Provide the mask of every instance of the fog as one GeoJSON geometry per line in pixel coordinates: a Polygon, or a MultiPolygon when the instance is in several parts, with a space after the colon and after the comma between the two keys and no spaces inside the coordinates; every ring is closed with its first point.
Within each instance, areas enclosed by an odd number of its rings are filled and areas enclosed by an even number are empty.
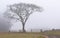
{"type": "MultiPolygon", "coordinates": [[[[25,3],[29,3],[34,4],[40,6],[44,9],[44,11],[40,13],[33,13],[29,18],[26,24],[25,29],[29,30],[30,29],[51,29],[55,28],[56,29],[60,29],[60,0],[32,0],[34,1],[30,0],[0,0],[0,14],[1,16],[3,12],[4,13],[7,8],[7,5],[18,3],[22,3],[21,2],[25,3]]],[[[21,23],[19,22],[14,22],[11,28],[11,30],[20,30],[22,27],[21,23]]]]}
{"type": "Polygon", "coordinates": [[[9,23],[9,20],[4,18],[5,17],[0,16],[0,32],[8,32],[9,31],[11,27],[11,23],[9,23]]]}

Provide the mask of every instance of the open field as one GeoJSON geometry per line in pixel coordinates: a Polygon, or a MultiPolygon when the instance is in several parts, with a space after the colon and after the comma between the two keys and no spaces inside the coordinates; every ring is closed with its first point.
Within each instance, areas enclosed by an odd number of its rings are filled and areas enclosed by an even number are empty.
{"type": "Polygon", "coordinates": [[[60,31],[48,31],[43,33],[47,36],[49,37],[47,38],[60,38],[60,31]]]}
{"type": "Polygon", "coordinates": [[[0,33],[0,38],[45,38],[46,37],[47,38],[48,35],[48,38],[55,38],[53,37],[58,38],[60,38],[60,31],[48,31],[46,32],[38,32],[40,33],[36,32],[35,33],[33,32],[20,33],[12,32],[7,33],[7,32],[0,33]]]}
{"type": "Polygon", "coordinates": [[[0,38],[45,38],[39,33],[0,33],[0,38]]]}
{"type": "Polygon", "coordinates": [[[60,31],[49,31],[45,32],[42,34],[46,33],[44,34],[51,35],[60,35],[60,31]]]}

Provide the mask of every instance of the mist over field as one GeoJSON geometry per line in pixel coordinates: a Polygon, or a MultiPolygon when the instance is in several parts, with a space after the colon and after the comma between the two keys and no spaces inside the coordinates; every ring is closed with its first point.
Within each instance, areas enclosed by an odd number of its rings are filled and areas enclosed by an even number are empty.
{"type": "MultiPolygon", "coordinates": [[[[29,29],[43,29],[43,30],[46,30],[47,29],[49,30],[49,29],[53,29],[54,28],[54,29],[60,29],[60,0],[34,0],[32,1],[32,0],[0,0],[0,15],[3,16],[3,13],[7,10],[7,7],[9,5],[15,4],[15,3],[18,4],[18,3],[29,3],[29,4],[34,4],[38,6],[41,6],[44,10],[43,12],[39,13],[37,12],[32,14],[32,15],[31,14],[27,22],[26,22],[26,25],[25,28],[26,30],[29,30],[29,29]]],[[[8,24],[6,29],[8,30],[7,28],[10,28],[11,30],[19,30],[22,29],[22,25],[21,22],[18,21],[18,22],[14,22],[13,25],[11,26],[11,29],[9,25],[8,24]]],[[[0,22],[2,21],[3,22],[2,20],[5,20],[5,18],[4,17],[0,17],[3,18],[3,19],[2,18],[0,22]]],[[[4,26],[4,25],[0,26],[0,27],[3,27],[3,28],[7,26],[4,26]],[[3,27],[4,26],[4,27],[3,27]]],[[[13,21],[12,22],[13,22],[13,21]]]]}
{"type": "Polygon", "coordinates": [[[5,18],[0,16],[0,32],[9,32],[9,31],[11,27],[11,23],[9,23],[9,20],[5,18]]]}

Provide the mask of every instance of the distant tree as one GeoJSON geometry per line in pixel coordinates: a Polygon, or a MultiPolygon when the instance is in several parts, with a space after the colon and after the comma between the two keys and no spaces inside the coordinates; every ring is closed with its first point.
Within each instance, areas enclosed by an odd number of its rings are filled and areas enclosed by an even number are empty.
{"type": "Polygon", "coordinates": [[[52,31],[55,31],[55,29],[52,29],[52,31]]]}
{"type": "Polygon", "coordinates": [[[42,31],[44,30],[40,29],[41,32],[44,32],[42,31]]]}
{"type": "Polygon", "coordinates": [[[3,14],[6,16],[13,19],[17,19],[17,20],[21,21],[23,28],[22,27],[23,32],[25,32],[25,28],[24,30],[26,22],[31,14],[34,12],[41,12],[42,10],[42,8],[37,6],[33,4],[20,3],[18,4],[9,5],[7,11],[3,14]],[[15,16],[16,14],[18,17],[18,18],[15,16]],[[11,13],[11,14],[10,15],[10,13],[11,13]],[[14,14],[13,15],[13,13],[14,13],[14,14]]]}

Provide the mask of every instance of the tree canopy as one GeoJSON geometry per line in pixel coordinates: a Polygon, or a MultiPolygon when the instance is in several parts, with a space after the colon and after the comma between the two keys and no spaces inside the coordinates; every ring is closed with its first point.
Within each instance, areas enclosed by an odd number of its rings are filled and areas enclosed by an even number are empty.
{"type": "Polygon", "coordinates": [[[24,27],[26,22],[30,15],[34,12],[41,12],[42,10],[42,8],[33,4],[20,3],[19,4],[15,4],[11,5],[8,6],[8,9],[5,13],[5,15],[8,15],[9,18],[13,18],[21,21],[23,26],[23,31],[24,29],[24,27]],[[15,15],[13,14],[9,14],[11,13],[15,13],[19,18],[15,17],[15,15]],[[11,12],[9,13],[7,12],[11,12]],[[6,13],[7,13],[8,14],[6,14],[6,13]]]}

